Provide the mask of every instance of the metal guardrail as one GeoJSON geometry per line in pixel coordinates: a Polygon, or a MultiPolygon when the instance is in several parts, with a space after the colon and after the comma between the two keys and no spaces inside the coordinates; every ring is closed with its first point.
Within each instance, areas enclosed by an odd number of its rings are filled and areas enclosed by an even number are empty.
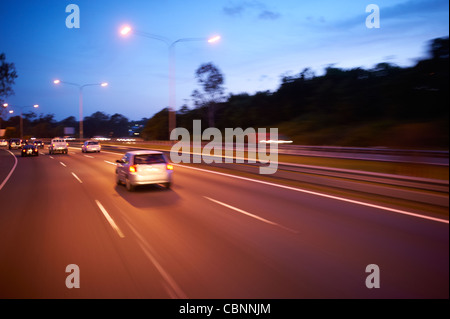
{"type": "MultiPolygon", "coordinates": [[[[314,166],[279,162],[277,172],[270,177],[330,187],[374,194],[388,197],[414,201],[444,207],[449,207],[448,195],[449,191],[449,181],[388,174],[346,169],[314,166]]],[[[248,173],[258,174],[259,168],[262,164],[258,163],[213,163],[207,165],[211,166],[225,168],[248,173]]],[[[124,150],[129,149],[143,149],[133,144],[124,144],[118,147],[124,150]]],[[[167,154],[170,150],[159,149],[167,154]]],[[[116,145],[110,145],[111,149],[119,146],[116,145]]],[[[191,153],[191,156],[201,156],[198,154],[195,155],[191,153]]],[[[147,144],[155,145],[154,143],[148,142],[147,144]]],[[[75,145],[82,142],[74,142],[75,145]]]]}

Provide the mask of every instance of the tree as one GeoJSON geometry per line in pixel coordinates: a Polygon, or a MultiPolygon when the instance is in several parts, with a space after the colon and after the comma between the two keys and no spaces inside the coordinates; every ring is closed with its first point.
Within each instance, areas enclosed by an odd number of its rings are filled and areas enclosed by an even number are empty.
{"type": "Polygon", "coordinates": [[[164,109],[157,113],[150,119],[147,122],[144,128],[141,133],[142,137],[147,140],[169,140],[168,127],[168,117],[169,115],[168,108],[164,108],[164,109]]]}
{"type": "Polygon", "coordinates": [[[0,68],[0,118],[4,110],[2,106],[5,101],[4,99],[9,96],[14,95],[14,90],[13,92],[12,85],[14,84],[14,80],[18,77],[13,63],[7,63],[5,54],[1,52],[0,57],[0,63],[1,61],[0,68]]]}
{"type": "Polygon", "coordinates": [[[198,107],[206,107],[208,111],[208,118],[209,126],[212,127],[215,125],[214,117],[215,109],[215,105],[220,102],[224,100],[224,87],[223,89],[224,78],[222,74],[219,69],[210,62],[201,65],[196,71],[195,75],[199,84],[202,86],[203,92],[196,90],[193,91],[192,96],[194,99],[194,104],[198,107]]]}
{"type": "Polygon", "coordinates": [[[129,122],[128,118],[120,114],[116,113],[110,117],[109,123],[109,127],[112,133],[113,133],[112,136],[117,137],[121,137],[128,136],[129,132],[128,133],[129,122]]]}

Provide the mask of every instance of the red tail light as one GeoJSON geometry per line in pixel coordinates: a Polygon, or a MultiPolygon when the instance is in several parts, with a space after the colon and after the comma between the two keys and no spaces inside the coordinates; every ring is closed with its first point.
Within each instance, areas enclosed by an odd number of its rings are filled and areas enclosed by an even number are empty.
{"type": "Polygon", "coordinates": [[[167,170],[173,170],[174,169],[172,164],[169,164],[169,162],[166,166],[167,170]]]}
{"type": "Polygon", "coordinates": [[[137,166],[135,165],[133,165],[129,167],[129,171],[132,173],[138,172],[137,171],[137,166]]]}

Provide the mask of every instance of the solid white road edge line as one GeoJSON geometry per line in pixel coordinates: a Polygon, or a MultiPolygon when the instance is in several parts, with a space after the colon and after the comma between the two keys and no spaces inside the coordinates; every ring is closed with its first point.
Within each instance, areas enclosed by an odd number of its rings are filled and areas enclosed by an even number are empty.
{"type": "Polygon", "coordinates": [[[0,186],[0,190],[1,190],[9,179],[12,174],[14,171],[16,167],[18,162],[17,158],[11,151],[7,150],[5,151],[9,152],[12,155],[15,161],[15,162],[11,170],[4,180],[0,186]]]}
{"type": "Polygon", "coordinates": [[[387,207],[350,199],[331,195],[321,193],[307,190],[284,185],[248,178],[229,174],[208,170],[177,164],[172,164],[174,165],[186,168],[205,172],[239,179],[254,182],[277,187],[314,195],[332,199],[351,203],[383,210],[405,215],[416,217],[433,221],[449,224],[449,220],[442,219],[401,210],[387,207]]]}

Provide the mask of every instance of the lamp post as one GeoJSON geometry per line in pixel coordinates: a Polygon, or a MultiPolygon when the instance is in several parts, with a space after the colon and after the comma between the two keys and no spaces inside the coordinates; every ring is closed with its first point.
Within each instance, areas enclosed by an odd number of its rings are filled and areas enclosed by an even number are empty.
{"type": "Polygon", "coordinates": [[[206,41],[211,44],[220,40],[220,36],[216,36],[209,38],[183,38],[173,41],[173,42],[166,38],[161,36],[140,31],[136,30],[132,30],[131,26],[125,26],[120,29],[121,35],[125,36],[131,33],[141,36],[161,41],[165,43],[168,47],[169,51],[169,137],[171,132],[176,126],[176,110],[175,112],[176,97],[175,88],[176,90],[175,77],[175,45],[180,42],[197,41],[206,41]]]}
{"type": "Polygon", "coordinates": [[[83,88],[89,86],[100,86],[105,87],[109,84],[105,82],[100,83],[86,84],[80,84],[62,81],[58,79],[53,81],[54,84],[66,84],[70,85],[75,86],[79,89],[79,115],[80,119],[79,124],[79,134],[81,141],[83,138],[83,88]]]}
{"type": "Polygon", "coordinates": [[[2,117],[3,109],[5,109],[9,106],[7,105],[9,104],[6,103],[2,104],[0,111],[0,129],[1,131],[1,126],[3,118],[2,120],[2,117]]]}
{"type": "Polygon", "coordinates": [[[23,108],[29,107],[38,108],[39,106],[40,105],[36,104],[32,106],[26,106],[20,107],[20,125],[21,139],[23,139],[23,108]]]}
{"type": "MultiPolygon", "coordinates": [[[[32,105],[28,106],[10,106],[6,103],[4,103],[3,106],[4,107],[6,108],[7,107],[19,108],[20,110],[20,138],[23,139],[23,109],[28,107],[37,108],[40,106],[37,104],[32,105]]],[[[14,112],[11,110],[8,112],[11,114],[14,112]]]]}

